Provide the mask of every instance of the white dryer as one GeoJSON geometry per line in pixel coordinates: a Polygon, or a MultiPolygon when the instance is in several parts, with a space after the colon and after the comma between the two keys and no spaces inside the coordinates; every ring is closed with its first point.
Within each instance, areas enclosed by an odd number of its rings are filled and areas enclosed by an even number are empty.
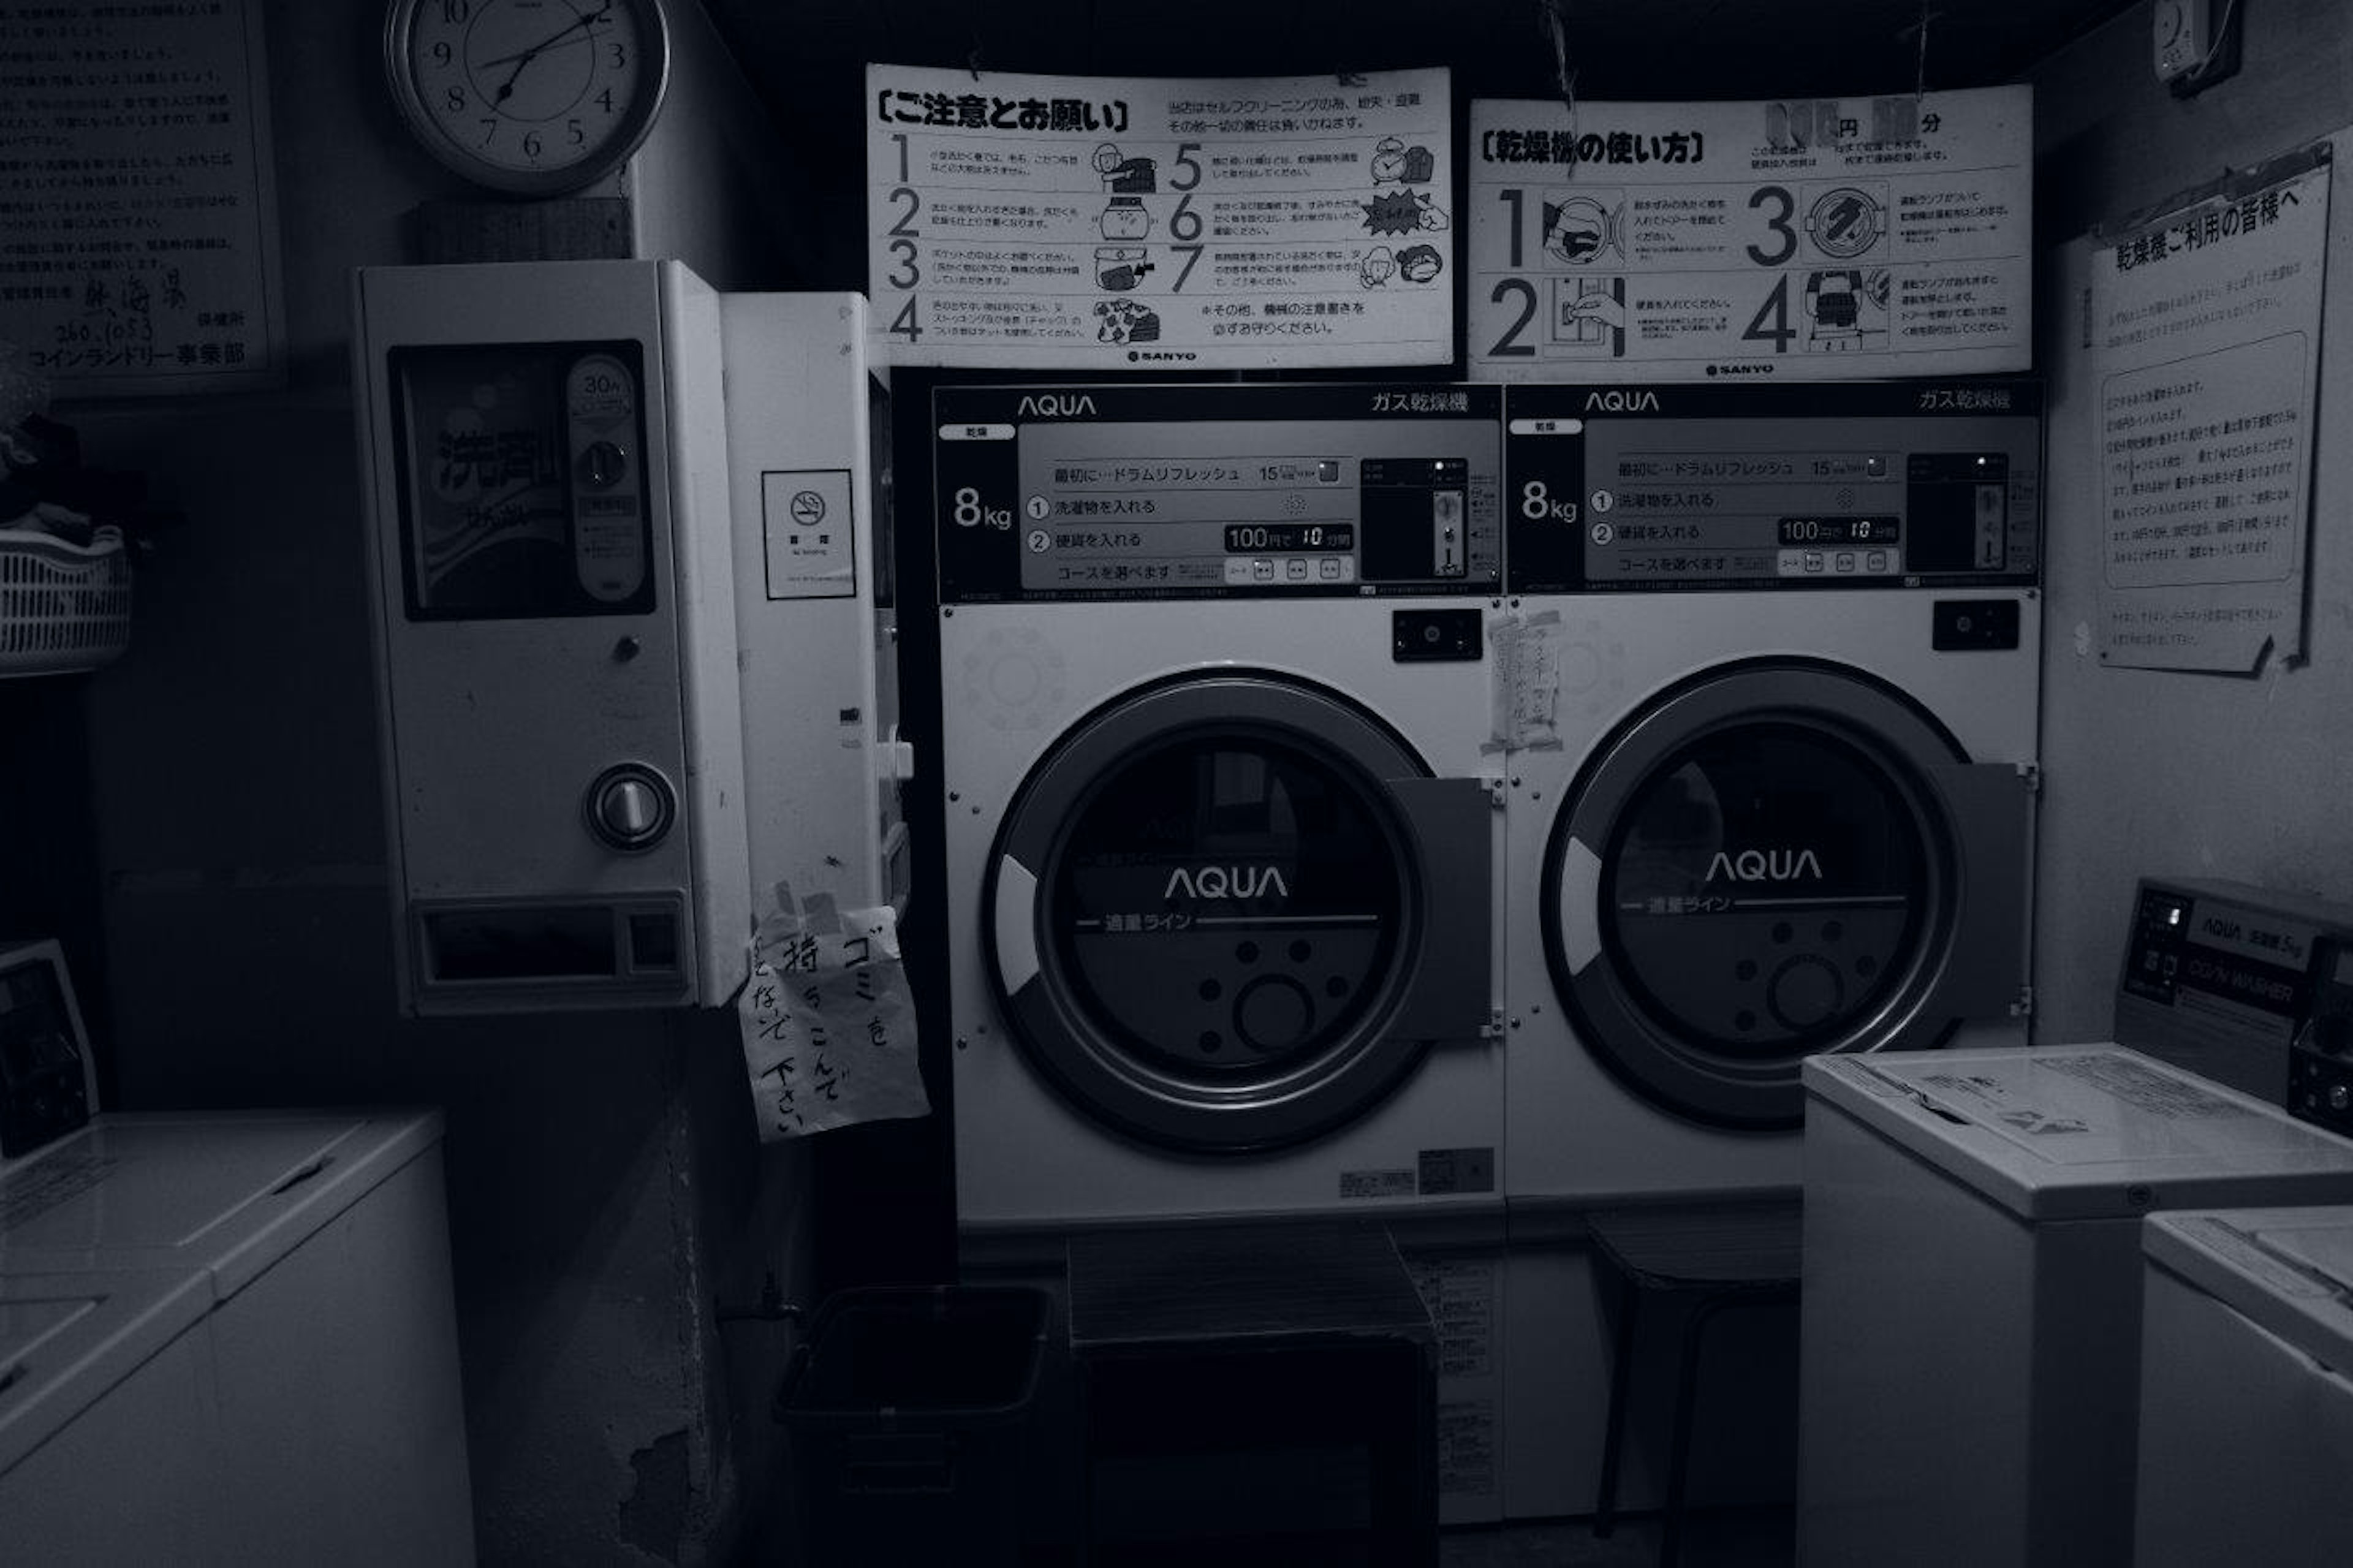
{"type": "MultiPolygon", "coordinates": [[[[1508,1100],[1504,1189],[1515,1246],[1508,1268],[1509,1512],[1588,1511],[1602,1436],[1598,1397],[1610,1353],[1579,1238],[1582,1213],[1624,1204],[1795,1194],[1800,1183],[1801,1060],[1813,1053],[2025,1043],[2033,795],[2039,715],[2040,388],[2005,381],[1950,389],[1896,383],[1810,386],[1512,387],[1507,394],[1507,616],[1495,636],[1509,732],[1505,942],[1508,1100]]],[[[1788,1414],[1788,1376],[1732,1404],[1788,1414]]],[[[1620,1497],[1641,1507],[1656,1478],[1635,1452],[1620,1497]]]]}
{"type": "Polygon", "coordinates": [[[957,1225],[968,1257],[977,1237],[1185,1217],[1449,1211],[1497,1213],[1504,1099],[1494,921],[1501,836],[1483,620],[1501,586],[1500,405],[1497,389],[1329,384],[939,388],[933,403],[957,1225]]]}

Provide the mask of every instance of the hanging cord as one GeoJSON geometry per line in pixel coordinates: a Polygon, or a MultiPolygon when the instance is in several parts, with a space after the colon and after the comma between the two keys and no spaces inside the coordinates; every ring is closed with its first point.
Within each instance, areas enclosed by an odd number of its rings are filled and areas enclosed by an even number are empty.
{"type": "Polygon", "coordinates": [[[1926,97],[1926,70],[1931,22],[1942,14],[1931,10],[1928,0],[1922,0],[1918,21],[1915,29],[1916,33],[1916,46],[1915,100],[1926,97]]]}
{"type": "Polygon", "coordinates": [[[1570,68],[1566,15],[1567,0],[1539,0],[1539,21],[1550,39],[1555,58],[1556,89],[1574,130],[1577,114],[1574,72],[1570,68]]]}

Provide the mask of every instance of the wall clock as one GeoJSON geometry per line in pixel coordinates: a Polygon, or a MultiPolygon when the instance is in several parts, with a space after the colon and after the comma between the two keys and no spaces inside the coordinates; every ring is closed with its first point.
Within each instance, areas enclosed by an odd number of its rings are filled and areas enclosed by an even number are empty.
{"type": "Polygon", "coordinates": [[[438,160],[479,184],[522,195],[546,195],[583,187],[618,166],[642,142],[660,108],[669,75],[669,38],[661,0],[391,0],[385,36],[385,65],[395,99],[412,132],[438,160]]]}

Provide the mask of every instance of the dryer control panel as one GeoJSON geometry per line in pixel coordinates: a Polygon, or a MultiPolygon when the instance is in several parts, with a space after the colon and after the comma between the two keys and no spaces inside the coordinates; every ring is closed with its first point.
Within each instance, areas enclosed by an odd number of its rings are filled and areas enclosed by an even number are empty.
{"type": "Polygon", "coordinates": [[[1501,388],[1441,384],[1230,384],[944,387],[934,393],[934,488],[942,602],[1426,595],[1493,595],[1502,584],[1501,388]]]}
{"type": "Polygon", "coordinates": [[[1927,382],[1684,386],[1518,385],[1506,397],[1510,593],[2031,585],[2039,581],[2042,484],[2042,391],[2038,382],[2010,380],[1946,384],[1927,382]]]}
{"type": "Polygon", "coordinates": [[[2138,890],[2117,994],[2116,1029],[2118,1041],[2283,1107],[2299,1119],[2353,1136],[2353,907],[2221,880],[2143,879],[2138,890]]]}

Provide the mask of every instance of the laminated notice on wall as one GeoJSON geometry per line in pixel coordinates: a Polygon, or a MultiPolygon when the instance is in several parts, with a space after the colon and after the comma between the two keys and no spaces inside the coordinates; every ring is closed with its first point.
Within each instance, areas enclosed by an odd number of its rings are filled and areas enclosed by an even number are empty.
{"type": "Polygon", "coordinates": [[[2166,216],[2105,237],[2092,256],[2092,305],[2104,545],[2100,658],[2110,665],[2251,673],[2269,653],[2293,658],[2305,649],[2304,587],[2310,514],[2309,487],[2331,176],[2326,143],[2275,165],[2167,205],[2166,216]]]}
{"type": "Polygon", "coordinates": [[[16,342],[62,397],[248,390],[283,383],[285,351],[261,0],[208,0],[202,4],[0,5],[0,207],[6,241],[0,261],[0,338],[16,342]]]}
{"type": "Polygon", "coordinates": [[[739,1029],[762,1142],[773,1142],[861,1121],[924,1116],[930,1110],[919,1072],[915,1015],[901,961],[894,911],[888,907],[841,913],[827,895],[815,895],[797,906],[788,889],[778,889],[777,908],[764,919],[753,949],[751,974],[737,1000],[739,1029]]]}
{"type": "Polygon", "coordinates": [[[1454,347],[1451,93],[1444,68],[1299,79],[1174,79],[1012,75],[873,65],[867,71],[871,294],[876,359],[891,363],[1102,370],[1443,363],[1454,347]]]}
{"type": "Polygon", "coordinates": [[[2022,85],[1951,92],[1744,102],[1472,101],[1470,118],[1466,357],[1473,379],[1653,381],[1739,376],[1813,379],[1936,375],[2024,370],[2031,363],[2031,89],[2022,85]]]}

